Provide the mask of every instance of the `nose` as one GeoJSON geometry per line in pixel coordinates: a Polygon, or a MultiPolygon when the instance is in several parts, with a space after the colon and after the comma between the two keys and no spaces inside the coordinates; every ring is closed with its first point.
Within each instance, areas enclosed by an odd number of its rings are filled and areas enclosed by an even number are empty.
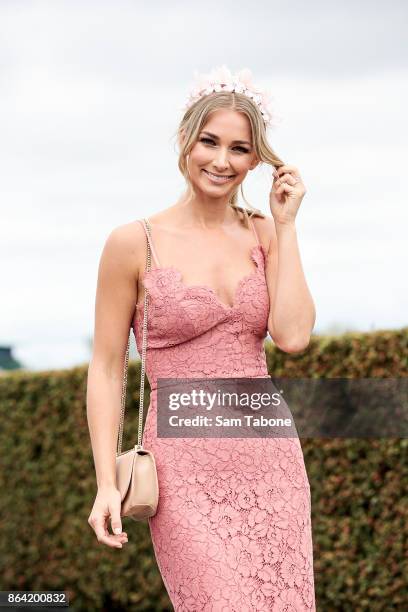
{"type": "Polygon", "coordinates": [[[213,162],[214,169],[215,169],[219,172],[225,171],[229,166],[227,151],[227,150],[221,147],[220,147],[214,157],[213,162]]]}

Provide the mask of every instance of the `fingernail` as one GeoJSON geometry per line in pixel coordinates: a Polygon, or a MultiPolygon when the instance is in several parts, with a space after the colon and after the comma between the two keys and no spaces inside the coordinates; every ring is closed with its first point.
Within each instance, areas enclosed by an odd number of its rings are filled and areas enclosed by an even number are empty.
{"type": "Polygon", "coordinates": [[[114,530],[115,535],[116,534],[120,534],[121,533],[121,529],[118,527],[117,526],[114,530]]]}

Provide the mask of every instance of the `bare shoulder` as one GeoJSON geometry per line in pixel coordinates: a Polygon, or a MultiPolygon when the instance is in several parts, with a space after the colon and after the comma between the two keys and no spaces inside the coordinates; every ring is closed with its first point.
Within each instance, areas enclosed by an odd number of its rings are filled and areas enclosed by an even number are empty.
{"type": "Polygon", "coordinates": [[[104,251],[111,261],[116,264],[122,266],[137,277],[143,264],[143,259],[146,247],[146,239],[144,230],[141,224],[137,221],[133,221],[115,227],[111,230],[106,239],[104,247],[104,251]]]}
{"type": "Polygon", "coordinates": [[[276,230],[275,226],[275,222],[272,216],[264,214],[266,215],[263,218],[255,215],[252,219],[253,222],[261,243],[267,249],[268,253],[272,252],[276,246],[277,242],[276,230]]]}

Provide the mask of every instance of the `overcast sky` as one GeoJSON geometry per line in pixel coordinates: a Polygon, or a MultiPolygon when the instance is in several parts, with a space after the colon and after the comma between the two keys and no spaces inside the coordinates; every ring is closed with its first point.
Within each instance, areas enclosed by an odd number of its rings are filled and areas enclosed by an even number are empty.
{"type": "MultiPolygon", "coordinates": [[[[251,2],[208,2],[45,1],[0,1],[0,195],[1,209],[0,242],[2,270],[0,345],[11,345],[15,356],[31,369],[63,368],[89,361],[94,321],[94,307],[98,262],[105,241],[112,228],[172,206],[185,187],[178,169],[174,137],[194,71],[207,72],[225,62],[234,72],[246,66],[252,70],[255,82],[271,91],[282,122],[268,134],[272,146],[284,161],[299,167],[307,190],[296,220],[303,267],[317,310],[315,332],[395,328],[407,325],[406,236],[408,219],[406,189],[408,80],[406,30],[407,2],[251,2]]],[[[256,207],[270,215],[268,196],[271,184],[270,168],[265,166],[253,172],[243,185],[246,197],[256,207]]]]}

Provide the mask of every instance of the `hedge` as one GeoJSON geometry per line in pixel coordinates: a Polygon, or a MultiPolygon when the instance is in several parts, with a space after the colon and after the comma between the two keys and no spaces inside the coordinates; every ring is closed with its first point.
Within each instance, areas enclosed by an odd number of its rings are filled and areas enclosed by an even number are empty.
{"type": "MultiPolygon", "coordinates": [[[[130,541],[121,549],[112,549],[98,543],[87,521],[96,493],[95,474],[86,416],[86,388],[88,363],[68,370],[34,372],[14,371],[0,376],[1,459],[0,480],[0,548],[1,590],[60,590],[68,592],[72,610],[164,611],[172,609],[155,560],[147,522],[128,521],[124,524],[130,541]]],[[[407,548],[408,522],[408,439],[333,439],[301,438],[312,497],[312,520],[316,598],[318,611],[360,611],[408,610],[408,571],[407,548]]],[[[285,354],[266,341],[268,368],[270,375],[310,378],[350,377],[398,378],[407,376],[408,354],[408,328],[367,333],[348,333],[341,336],[313,336],[306,350],[298,354],[285,354]]],[[[140,372],[140,360],[129,363],[126,428],[122,447],[127,448],[136,438],[140,372]]],[[[145,401],[148,406],[149,388],[146,380],[145,401]]]]}

